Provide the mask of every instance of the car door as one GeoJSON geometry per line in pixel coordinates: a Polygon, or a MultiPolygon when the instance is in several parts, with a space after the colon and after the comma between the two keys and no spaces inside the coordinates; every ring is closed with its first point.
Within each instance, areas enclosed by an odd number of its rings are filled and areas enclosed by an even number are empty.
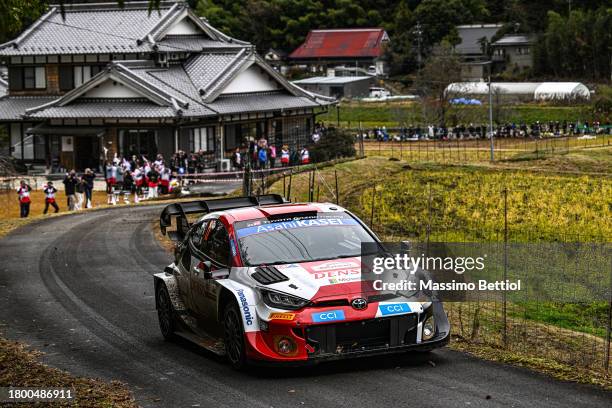
{"type": "Polygon", "coordinates": [[[198,260],[192,267],[192,296],[195,310],[206,326],[212,331],[217,319],[217,298],[219,291],[218,279],[226,277],[229,273],[230,254],[229,237],[226,229],[222,222],[217,219],[210,220],[204,231],[200,244],[197,256],[198,260]]]}
{"type": "Polygon", "coordinates": [[[195,249],[199,244],[207,223],[205,221],[194,225],[188,232],[186,238],[178,245],[175,261],[177,271],[176,276],[180,295],[186,307],[190,310],[194,309],[192,293],[192,284],[191,280],[192,266],[198,262],[195,249]]]}

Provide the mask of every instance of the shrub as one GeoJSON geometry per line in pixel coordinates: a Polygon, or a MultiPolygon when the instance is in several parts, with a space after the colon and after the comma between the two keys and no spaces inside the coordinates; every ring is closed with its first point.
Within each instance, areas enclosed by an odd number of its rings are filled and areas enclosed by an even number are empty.
{"type": "Polygon", "coordinates": [[[318,143],[312,144],[309,148],[311,157],[313,162],[322,162],[343,157],[351,157],[355,156],[355,138],[348,130],[333,128],[329,128],[322,134],[318,143]]]}

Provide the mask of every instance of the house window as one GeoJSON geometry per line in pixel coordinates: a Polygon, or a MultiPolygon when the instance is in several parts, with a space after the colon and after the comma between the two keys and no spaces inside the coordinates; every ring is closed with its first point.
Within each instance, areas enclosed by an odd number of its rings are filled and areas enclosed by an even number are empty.
{"type": "Polygon", "coordinates": [[[9,70],[9,85],[11,90],[23,90],[46,89],[46,71],[45,67],[26,66],[24,67],[11,67],[9,70]]]}
{"type": "Polygon", "coordinates": [[[196,128],[190,129],[189,138],[189,147],[191,152],[197,152],[201,151],[206,152],[213,152],[215,149],[215,127],[204,127],[202,128],[196,128]]]}
{"type": "Polygon", "coordinates": [[[33,125],[30,123],[12,123],[10,127],[10,146],[12,156],[18,159],[29,160],[44,160],[46,155],[46,148],[45,137],[41,135],[33,135],[24,133],[33,125]]]}
{"type": "Polygon", "coordinates": [[[124,157],[130,157],[134,155],[143,155],[153,161],[158,152],[158,132],[153,129],[119,129],[119,154],[124,157]]]}
{"type": "Polygon", "coordinates": [[[104,69],[105,65],[82,65],[74,66],[66,65],[64,66],[60,66],[59,72],[60,80],[60,90],[64,91],[68,91],[83,84],[84,83],[104,69]]]}

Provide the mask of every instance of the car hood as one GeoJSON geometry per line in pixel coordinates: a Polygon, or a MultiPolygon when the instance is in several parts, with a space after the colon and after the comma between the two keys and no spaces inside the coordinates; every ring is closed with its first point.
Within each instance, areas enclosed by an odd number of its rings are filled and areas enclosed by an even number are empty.
{"type": "Polygon", "coordinates": [[[280,276],[281,281],[271,283],[261,278],[261,273],[271,276],[260,268],[250,268],[249,273],[252,279],[254,279],[258,286],[294,295],[308,300],[321,301],[347,297],[354,294],[373,293],[374,291],[371,286],[371,280],[362,279],[362,269],[367,270],[359,257],[346,258],[269,266],[264,269],[272,269],[272,275],[280,276]],[[281,276],[285,275],[286,279],[281,276]]]}

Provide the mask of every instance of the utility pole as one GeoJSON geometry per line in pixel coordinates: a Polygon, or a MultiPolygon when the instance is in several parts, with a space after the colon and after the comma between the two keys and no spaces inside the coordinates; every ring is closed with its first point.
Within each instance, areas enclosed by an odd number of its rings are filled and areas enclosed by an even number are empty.
{"type": "Polygon", "coordinates": [[[492,105],[493,107],[491,75],[492,67],[492,61],[490,61],[489,64],[488,90],[489,104],[489,123],[490,145],[490,159],[492,163],[494,160],[494,151],[493,118],[493,112],[492,105]]]}

